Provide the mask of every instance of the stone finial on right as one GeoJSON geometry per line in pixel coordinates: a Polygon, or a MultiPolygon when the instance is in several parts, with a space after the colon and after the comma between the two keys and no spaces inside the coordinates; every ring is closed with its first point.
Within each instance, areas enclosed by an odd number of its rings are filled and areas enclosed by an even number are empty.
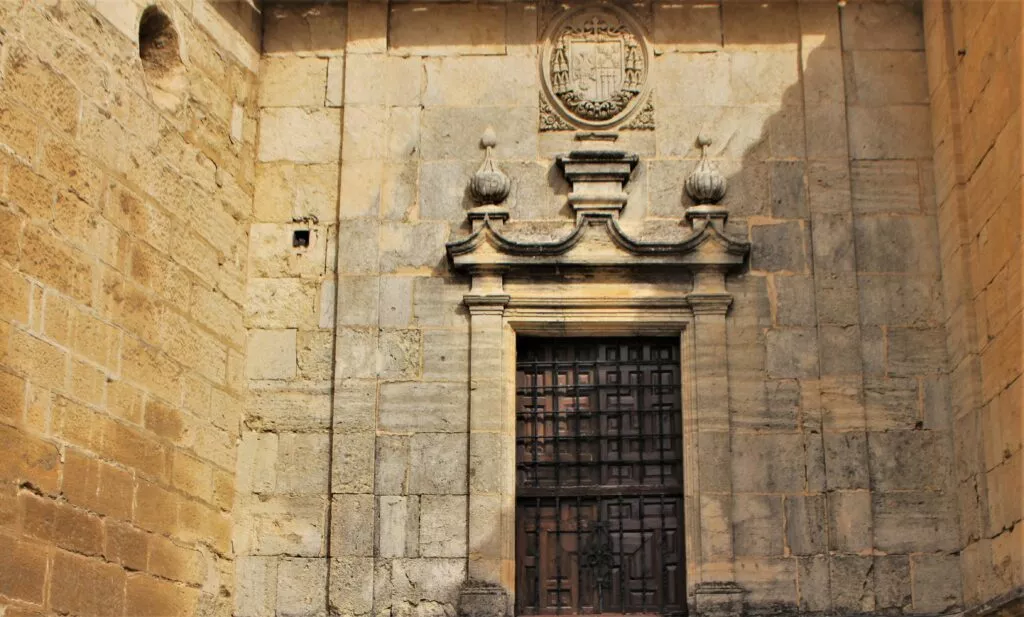
{"type": "Polygon", "coordinates": [[[727,181],[719,171],[716,165],[708,159],[708,149],[713,141],[702,133],[698,138],[697,142],[701,149],[701,158],[697,165],[685,181],[685,191],[697,205],[716,204],[724,198],[727,188],[727,181]]]}

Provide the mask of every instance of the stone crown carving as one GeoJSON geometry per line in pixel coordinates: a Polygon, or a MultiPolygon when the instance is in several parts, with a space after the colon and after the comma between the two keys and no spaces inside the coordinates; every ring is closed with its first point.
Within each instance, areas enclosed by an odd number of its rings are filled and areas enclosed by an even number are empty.
{"type": "MultiPolygon", "coordinates": [[[[648,105],[648,73],[650,65],[650,53],[640,25],[626,13],[610,5],[573,9],[552,24],[545,38],[541,66],[544,94],[553,110],[570,125],[582,128],[606,128],[622,123],[634,113],[638,106],[648,105]]],[[[548,129],[560,125],[555,120],[547,119],[548,129]]]]}

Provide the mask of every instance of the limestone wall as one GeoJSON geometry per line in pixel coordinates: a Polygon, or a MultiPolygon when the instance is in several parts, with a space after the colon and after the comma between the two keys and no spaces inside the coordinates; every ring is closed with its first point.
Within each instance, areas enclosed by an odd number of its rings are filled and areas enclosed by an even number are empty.
{"type": "Polygon", "coordinates": [[[138,46],[139,19],[146,2],[60,0],[52,2],[0,2],[0,613],[9,617],[60,614],[108,616],[231,615],[234,580],[231,539],[236,443],[244,386],[247,237],[254,180],[255,115],[259,20],[248,2],[159,2],[176,27],[180,47],[163,46],[182,62],[162,91],[145,79],[138,46]]]}
{"type": "MultiPolygon", "coordinates": [[[[468,283],[448,270],[443,243],[466,232],[467,180],[482,158],[478,138],[488,124],[498,132],[497,160],[514,182],[508,203],[513,219],[567,223],[566,187],[552,157],[573,147],[572,133],[538,132],[538,36],[549,18],[544,7],[529,3],[427,4],[352,2],[346,5],[284,3],[265,10],[258,173],[247,310],[250,397],[240,464],[239,559],[239,616],[342,614],[451,615],[466,571],[468,356],[468,317],[460,302],[468,283]],[[333,250],[335,199],[337,204],[336,329],[331,352],[333,250]],[[313,230],[308,250],[291,246],[295,228],[313,230]],[[319,223],[291,222],[314,214],[319,223]]],[[[634,8],[651,33],[656,130],[623,132],[617,145],[640,154],[623,223],[641,235],[678,222],[685,206],[681,183],[697,161],[696,136],[703,130],[715,140],[710,152],[729,179],[730,230],[754,243],[749,267],[728,280],[735,299],[728,321],[729,406],[735,431],[715,436],[731,457],[700,477],[701,489],[713,502],[716,486],[731,486],[735,577],[748,592],[749,613],[945,613],[961,605],[956,504],[951,488],[952,428],[921,5],[911,2],[780,2],[642,2],[634,8]]]]}
{"type": "Polygon", "coordinates": [[[1024,586],[1024,536],[1021,527],[1022,462],[1021,325],[1021,43],[1022,17],[1019,2],[942,2],[925,3],[929,82],[936,167],[936,182],[946,321],[953,393],[956,482],[960,516],[960,536],[964,599],[968,606],[984,602],[1000,603],[1024,586]]]}
{"type": "MultiPolygon", "coordinates": [[[[249,389],[240,448],[235,539],[240,586],[237,605],[238,615],[323,615],[326,594],[329,506],[328,495],[335,316],[338,186],[341,127],[341,99],[346,37],[345,6],[299,5],[291,7],[270,7],[264,13],[264,54],[261,60],[258,102],[260,122],[245,320],[249,349],[245,375],[249,389]],[[308,246],[297,246],[296,232],[309,231],[308,246]]],[[[371,519],[357,521],[346,511],[346,524],[371,527],[371,519]]]]}

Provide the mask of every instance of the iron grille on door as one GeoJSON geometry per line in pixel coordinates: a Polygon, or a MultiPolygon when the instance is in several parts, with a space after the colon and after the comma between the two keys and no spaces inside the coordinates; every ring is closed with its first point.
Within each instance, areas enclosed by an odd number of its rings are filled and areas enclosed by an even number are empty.
{"type": "Polygon", "coordinates": [[[686,609],[683,528],[681,407],[679,347],[676,339],[520,339],[517,351],[517,428],[516,593],[517,615],[617,613],[682,614],[686,609]]]}

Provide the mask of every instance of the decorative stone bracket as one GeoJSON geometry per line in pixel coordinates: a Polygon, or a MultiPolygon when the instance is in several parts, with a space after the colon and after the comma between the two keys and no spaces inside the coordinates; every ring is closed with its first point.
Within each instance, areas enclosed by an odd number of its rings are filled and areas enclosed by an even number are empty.
{"type": "Polygon", "coordinates": [[[725,194],[725,181],[707,159],[705,139],[704,156],[684,185],[697,204],[686,209],[672,240],[652,241],[632,236],[618,218],[627,203],[626,186],[639,157],[606,146],[616,138],[608,134],[583,135],[584,147],[556,159],[571,188],[567,199],[575,214],[575,224],[559,238],[551,239],[527,222],[511,224],[501,172],[490,159],[494,135],[483,140],[488,152],[474,185],[498,188],[473,191],[479,204],[468,212],[472,233],[446,245],[452,268],[471,275],[471,287],[463,300],[470,313],[469,503],[467,573],[474,582],[463,590],[460,611],[464,617],[495,617],[503,602],[512,608],[515,576],[515,459],[514,382],[516,337],[524,334],[680,335],[684,377],[684,469],[688,601],[697,615],[741,615],[743,590],[735,583],[732,540],[731,479],[707,489],[700,488],[699,466],[717,466],[730,455],[725,315],[732,300],[726,288],[726,273],[742,265],[751,246],[726,234],[727,210],[714,204],[725,194]],[[571,281],[587,279],[595,284],[571,285],[571,281]]]}

